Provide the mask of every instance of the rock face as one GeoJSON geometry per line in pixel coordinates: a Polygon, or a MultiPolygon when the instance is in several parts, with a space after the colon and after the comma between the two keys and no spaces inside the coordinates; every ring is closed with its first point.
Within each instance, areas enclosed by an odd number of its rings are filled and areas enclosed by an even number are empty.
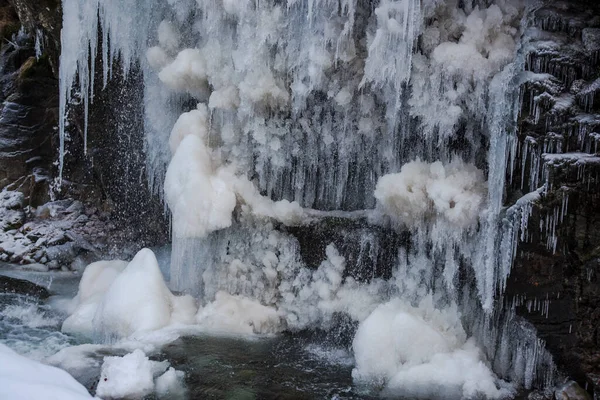
{"type": "Polygon", "coordinates": [[[558,365],[582,385],[591,389],[595,383],[593,376],[600,373],[600,183],[600,160],[597,143],[600,138],[600,35],[600,8],[597,3],[547,1],[535,14],[525,47],[528,52],[526,69],[531,72],[523,89],[523,107],[521,113],[518,156],[512,185],[508,188],[509,196],[515,198],[544,186],[541,200],[533,205],[526,232],[518,246],[517,255],[506,292],[519,313],[532,322],[552,353],[558,365]]]}
{"type": "Polygon", "coordinates": [[[84,120],[82,107],[73,105],[69,111],[70,127],[63,182],[60,186],[55,183],[58,172],[53,164],[58,157],[58,65],[62,16],[60,0],[0,0],[0,33],[7,37],[0,50],[0,187],[23,192],[25,205],[37,207],[51,200],[77,198],[92,208],[102,209],[110,215],[114,224],[125,226],[129,236],[123,239],[128,242],[138,242],[141,247],[168,241],[168,222],[165,218],[163,206],[157,198],[149,194],[145,177],[144,147],[141,127],[143,111],[130,105],[140,103],[140,73],[134,70],[128,77],[113,76],[114,84],[97,95],[90,116],[87,150],[84,146],[84,120]]]}

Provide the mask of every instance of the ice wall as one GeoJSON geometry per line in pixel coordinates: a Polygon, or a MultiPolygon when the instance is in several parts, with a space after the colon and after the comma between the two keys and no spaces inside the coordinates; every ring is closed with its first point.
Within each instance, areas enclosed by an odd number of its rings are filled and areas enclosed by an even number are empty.
{"type": "Polygon", "coordinates": [[[286,1],[172,0],[167,1],[125,0],[110,2],[64,0],[63,52],[61,58],[61,158],[70,132],[66,120],[70,100],[81,100],[86,110],[93,98],[94,57],[101,53],[105,85],[114,68],[140,68],[144,74],[146,150],[149,180],[156,194],[165,198],[173,217],[172,287],[192,293],[209,303],[221,292],[244,296],[281,311],[288,329],[331,326],[339,312],[361,322],[380,304],[396,297],[415,305],[429,295],[438,309],[473,306],[482,311],[480,320],[470,322],[473,333],[492,319],[511,267],[518,233],[526,228],[528,197],[504,214],[504,183],[515,153],[515,129],[520,101],[518,74],[524,67],[524,55],[518,46],[529,10],[518,0],[477,1],[395,0],[290,0],[286,1]],[[346,273],[345,259],[330,245],[321,266],[313,271],[300,259],[297,240],[279,227],[313,223],[325,215],[367,219],[369,223],[408,233],[409,240],[399,251],[391,279],[356,279],[346,273]],[[471,271],[476,286],[465,301],[459,276],[465,268],[471,271]]]}

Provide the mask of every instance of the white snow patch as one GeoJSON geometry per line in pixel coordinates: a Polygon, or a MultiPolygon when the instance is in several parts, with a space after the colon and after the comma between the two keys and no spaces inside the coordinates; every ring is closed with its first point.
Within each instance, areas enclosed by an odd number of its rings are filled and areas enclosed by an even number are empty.
{"type": "Polygon", "coordinates": [[[159,398],[172,399],[181,399],[185,398],[186,390],[183,380],[185,375],[183,371],[178,371],[171,367],[164,373],[156,379],[156,393],[159,398]]]}
{"type": "Polygon", "coordinates": [[[66,372],[58,368],[40,363],[26,358],[18,354],[0,342],[0,398],[14,400],[44,399],[49,400],[76,400],[92,398],[85,388],[66,372]]]}

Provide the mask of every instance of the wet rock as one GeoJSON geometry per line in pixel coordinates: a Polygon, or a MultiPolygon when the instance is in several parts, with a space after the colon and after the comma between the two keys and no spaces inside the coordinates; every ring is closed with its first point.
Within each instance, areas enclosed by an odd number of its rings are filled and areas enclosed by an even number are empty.
{"type": "Polygon", "coordinates": [[[47,289],[28,281],[9,277],[0,275],[0,292],[5,293],[13,293],[26,295],[33,296],[41,298],[46,298],[50,296],[50,294],[47,289]]]}
{"type": "Polygon", "coordinates": [[[60,266],[58,262],[54,260],[51,261],[46,263],[47,267],[51,270],[55,270],[60,269],[60,266]]]}
{"type": "Polygon", "coordinates": [[[557,400],[592,400],[592,398],[580,385],[573,381],[569,381],[559,388],[554,392],[554,398],[557,400]]]}

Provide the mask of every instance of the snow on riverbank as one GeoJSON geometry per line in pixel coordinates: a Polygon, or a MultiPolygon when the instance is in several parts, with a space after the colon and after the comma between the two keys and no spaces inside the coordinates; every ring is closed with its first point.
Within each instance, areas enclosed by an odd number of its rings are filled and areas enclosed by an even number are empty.
{"type": "Polygon", "coordinates": [[[58,368],[42,364],[22,356],[18,354],[3,344],[0,344],[0,398],[14,400],[30,400],[34,399],[57,400],[72,400],[91,399],[92,397],[82,385],[66,372],[58,368]]]}

